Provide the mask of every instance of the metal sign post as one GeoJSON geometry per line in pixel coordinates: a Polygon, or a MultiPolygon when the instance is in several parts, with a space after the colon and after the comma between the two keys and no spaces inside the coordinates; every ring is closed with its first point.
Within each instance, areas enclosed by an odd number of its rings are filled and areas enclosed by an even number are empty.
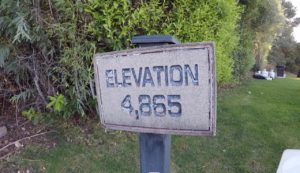
{"type": "MultiPolygon", "coordinates": [[[[170,173],[170,162],[171,140],[171,135],[165,134],[142,133],[139,134],[140,157],[140,173],[170,173]]],[[[132,42],[140,47],[144,47],[157,46],[167,44],[180,44],[174,37],[160,35],[162,36],[139,36],[133,37],[132,42]]]]}

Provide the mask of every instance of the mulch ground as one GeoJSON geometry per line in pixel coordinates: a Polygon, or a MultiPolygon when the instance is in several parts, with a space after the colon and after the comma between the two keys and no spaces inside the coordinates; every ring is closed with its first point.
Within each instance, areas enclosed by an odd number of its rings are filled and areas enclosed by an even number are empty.
{"type": "Polygon", "coordinates": [[[11,156],[21,151],[27,144],[37,143],[49,146],[51,146],[56,142],[47,138],[46,134],[50,131],[43,125],[34,125],[28,120],[20,115],[20,113],[16,113],[16,109],[15,105],[11,104],[7,99],[0,98],[0,127],[4,125],[7,129],[7,133],[5,136],[0,138],[0,162],[7,160],[11,156]]]}

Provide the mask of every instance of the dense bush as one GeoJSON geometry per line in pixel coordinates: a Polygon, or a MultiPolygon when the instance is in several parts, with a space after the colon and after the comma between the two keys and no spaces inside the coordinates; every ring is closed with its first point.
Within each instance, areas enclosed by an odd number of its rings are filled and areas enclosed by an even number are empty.
{"type": "Polygon", "coordinates": [[[249,30],[249,28],[241,28],[239,32],[240,32],[240,37],[239,44],[235,50],[234,51],[234,57],[233,55],[234,61],[233,74],[236,80],[238,81],[242,81],[248,77],[250,76],[248,75],[247,75],[252,67],[255,63],[254,46],[253,39],[254,41],[254,35],[253,31],[249,30]]]}
{"type": "Polygon", "coordinates": [[[236,29],[239,19],[240,13],[240,9],[234,1],[197,1],[191,0],[187,1],[179,0],[174,2],[174,7],[170,16],[171,21],[167,31],[173,35],[177,36],[181,41],[185,42],[214,41],[216,44],[217,70],[217,80],[220,86],[225,83],[231,82],[232,77],[233,63],[233,59],[232,54],[238,43],[239,38],[239,34],[236,29]]]}
{"type": "Polygon", "coordinates": [[[239,38],[239,34],[236,29],[240,14],[240,9],[234,0],[221,1],[219,0],[201,1],[197,0],[186,0],[166,1],[162,2],[158,0],[151,0],[147,2],[142,2],[134,5],[125,0],[121,1],[106,1],[94,0],[89,3],[89,7],[86,11],[93,17],[90,27],[91,34],[93,35],[109,49],[105,50],[116,50],[125,48],[129,46],[132,36],[137,35],[166,34],[176,36],[182,43],[189,42],[214,41],[216,44],[217,68],[217,79],[219,84],[223,84],[231,81],[232,77],[233,63],[233,59],[232,54],[238,43],[239,38]]]}
{"type": "MultiPolygon", "coordinates": [[[[130,40],[135,35],[143,35],[164,34],[176,36],[182,43],[191,42],[214,41],[216,45],[217,67],[217,80],[220,86],[233,81],[232,74],[245,73],[250,63],[243,60],[242,56],[249,56],[251,49],[244,50],[240,43],[240,34],[243,39],[252,37],[247,35],[247,31],[243,32],[237,31],[242,9],[235,0],[167,0],[163,1],[159,0],[92,0],[86,1],[56,0],[50,1],[26,0],[22,1],[0,0],[0,76],[5,76],[16,90],[5,90],[7,97],[19,104],[25,99],[29,104],[23,104],[22,110],[31,110],[35,109],[39,112],[50,111],[63,116],[67,118],[75,114],[85,115],[88,110],[93,110],[95,104],[93,88],[93,80],[92,57],[95,52],[103,52],[131,48],[130,40]]],[[[250,45],[251,41],[241,43],[243,45],[250,45]]]]}
{"type": "Polygon", "coordinates": [[[87,15],[84,12],[84,4],[80,1],[67,1],[63,0],[43,1],[29,0],[19,1],[1,0],[0,7],[0,43],[1,47],[0,58],[1,65],[0,73],[12,84],[0,91],[6,91],[5,96],[15,103],[22,105],[21,110],[25,110],[33,107],[40,112],[44,112],[48,106],[47,110],[56,112],[51,102],[50,98],[60,98],[58,100],[62,100],[60,93],[63,93],[63,101],[55,102],[62,104],[60,113],[66,118],[77,113],[83,115],[93,100],[92,93],[88,86],[90,85],[93,73],[91,65],[92,57],[95,52],[95,42],[89,38],[87,28],[89,20],[87,15]],[[30,104],[19,104],[25,102],[30,104]]]}

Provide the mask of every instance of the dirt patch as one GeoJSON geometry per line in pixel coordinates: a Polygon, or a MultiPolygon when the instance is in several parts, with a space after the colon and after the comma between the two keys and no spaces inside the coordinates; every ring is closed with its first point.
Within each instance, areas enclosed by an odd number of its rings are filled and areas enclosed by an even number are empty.
{"type": "Polygon", "coordinates": [[[40,144],[48,148],[53,147],[57,142],[52,139],[48,138],[47,134],[52,132],[44,125],[34,125],[28,120],[20,115],[20,113],[16,112],[16,106],[12,104],[6,99],[2,97],[0,100],[0,126],[5,126],[7,129],[7,134],[3,137],[0,138],[0,168],[5,169],[6,172],[14,172],[16,171],[15,167],[13,163],[7,162],[10,157],[18,153],[24,149],[26,145],[31,144],[40,144]]]}

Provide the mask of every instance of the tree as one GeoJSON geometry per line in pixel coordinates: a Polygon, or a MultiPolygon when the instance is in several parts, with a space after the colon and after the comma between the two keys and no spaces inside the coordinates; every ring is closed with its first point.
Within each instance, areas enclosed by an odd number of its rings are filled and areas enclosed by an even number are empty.
{"type": "Polygon", "coordinates": [[[235,58],[235,76],[243,77],[250,69],[253,64],[255,70],[261,69],[266,63],[267,56],[269,52],[272,43],[279,29],[283,26],[284,22],[284,18],[282,10],[282,5],[280,0],[240,0],[239,3],[244,6],[244,12],[242,16],[240,27],[241,36],[240,43],[241,48],[236,51],[235,58]]]}
{"type": "Polygon", "coordinates": [[[296,72],[299,68],[298,64],[297,66],[299,51],[299,46],[292,35],[293,29],[293,27],[295,27],[300,23],[300,19],[298,18],[294,18],[294,17],[296,13],[295,8],[292,4],[293,3],[286,1],[282,1],[282,5],[284,9],[285,21],[285,25],[279,32],[272,46],[272,48],[268,57],[268,62],[274,66],[279,65],[285,65],[287,70],[292,72],[296,72]]]}

